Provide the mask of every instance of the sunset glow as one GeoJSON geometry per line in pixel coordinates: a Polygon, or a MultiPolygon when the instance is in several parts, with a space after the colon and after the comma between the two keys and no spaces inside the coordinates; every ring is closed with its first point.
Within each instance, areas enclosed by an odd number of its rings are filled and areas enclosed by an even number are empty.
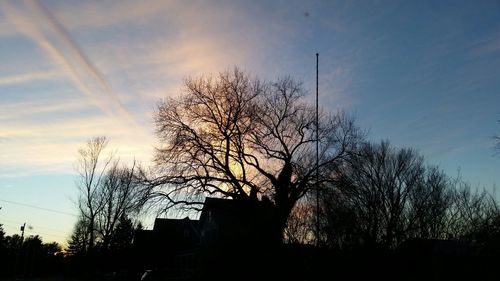
{"type": "MultiPolygon", "coordinates": [[[[0,170],[0,221],[8,234],[19,233],[19,227],[25,222],[32,227],[26,235],[40,234],[45,240],[65,243],[75,223],[77,192],[75,185],[77,150],[92,136],[106,136],[109,140],[108,151],[115,151],[124,163],[136,160],[146,167],[150,165],[157,139],[154,134],[153,114],[159,99],[183,95],[182,85],[185,78],[214,74],[238,66],[252,75],[271,80],[287,74],[300,81],[310,94],[314,93],[315,53],[320,52],[320,105],[324,111],[344,110],[353,116],[371,140],[390,139],[394,145],[416,147],[431,164],[438,165],[451,175],[456,175],[458,169],[464,179],[491,191],[500,182],[500,159],[494,155],[492,136],[500,133],[500,78],[500,5],[492,1],[445,1],[422,3],[415,1],[364,2],[359,1],[97,1],[7,0],[0,3],[0,170]]],[[[241,168],[232,163],[231,170],[241,177],[241,168]]],[[[305,98],[314,101],[312,95],[305,98]]]]}

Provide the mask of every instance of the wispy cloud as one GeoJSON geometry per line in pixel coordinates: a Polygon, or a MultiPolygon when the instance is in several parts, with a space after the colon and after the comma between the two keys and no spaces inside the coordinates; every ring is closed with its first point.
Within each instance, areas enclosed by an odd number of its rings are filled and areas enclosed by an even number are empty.
{"type": "Polygon", "coordinates": [[[0,139],[4,138],[0,151],[0,176],[13,176],[5,171],[25,171],[29,174],[46,173],[72,173],[77,154],[78,148],[82,146],[89,137],[103,135],[109,136],[110,144],[109,149],[118,151],[121,158],[127,162],[134,158],[147,163],[152,155],[154,139],[151,135],[135,134],[129,125],[114,118],[109,118],[105,116],[95,117],[67,118],[63,121],[52,124],[43,124],[30,122],[4,123],[1,127],[0,139]]]}
{"type": "MultiPolygon", "coordinates": [[[[228,47],[228,38],[213,27],[211,32],[199,29],[196,24],[190,24],[188,19],[179,20],[176,25],[180,30],[167,37],[160,37],[152,42],[138,42],[130,38],[118,45],[115,38],[110,38],[104,42],[105,46],[94,43],[93,47],[108,51],[87,54],[75,41],[65,27],[75,28],[80,18],[69,24],[63,19],[64,27],[59,20],[60,15],[67,15],[67,11],[50,12],[37,1],[24,1],[22,5],[5,2],[0,5],[9,23],[24,36],[33,41],[61,70],[60,77],[67,76],[88,99],[83,99],[76,96],[55,96],[38,99],[6,102],[0,105],[0,121],[0,137],[3,141],[0,153],[0,176],[21,175],[25,170],[26,174],[72,172],[77,150],[90,136],[103,135],[109,137],[112,147],[118,149],[121,157],[126,159],[137,158],[147,162],[152,155],[155,142],[150,123],[139,131],[129,125],[130,114],[122,103],[127,102],[141,103],[144,98],[149,104],[146,112],[135,112],[135,116],[150,118],[153,105],[159,97],[172,93],[178,93],[183,77],[205,73],[215,73],[246,61],[248,57],[243,48],[228,47]],[[94,104],[109,116],[81,113],[94,104]],[[107,82],[111,77],[120,86],[119,97],[107,82]],[[107,72],[107,77],[95,66],[94,61],[107,72]],[[138,85],[135,91],[128,86],[132,84],[138,85]],[[40,114],[47,114],[42,119],[40,114]],[[58,114],[64,118],[57,119],[58,114]]],[[[130,3],[126,8],[103,13],[103,9],[95,10],[102,25],[135,19],[137,15],[130,15],[130,3]],[[108,15],[114,19],[108,23],[104,21],[108,15]]],[[[0,85],[29,83],[34,80],[58,78],[56,73],[33,72],[22,75],[5,77],[0,81],[0,85]]],[[[140,13],[146,16],[153,15],[154,11],[148,8],[140,13]]],[[[93,24],[89,22],[78,23],[80,27],[93,24]]]]}
{"type": "Polygon", "coordinates": [[[15,75],[7,76],[0,77],[0,86],[8,85],[13,84],[19,84],[36,81],[41,80],[50,80],[52,79],[61,77],[61,74],[57,72],[51,71],[47,72],[34,72],[15,75]]]}
{"type": "MultiPolygon", "coordinates": [[[[0,153],[0,169],[11,167],[31,173],[71,170],[77,148],[82,145],[87,138],[98,135],[107,135],[113,147],[119,147],[120,154],[148,159],[152,153],[152,147],[155,143],[151,121],[152,110],[158,98],[182,93],[181,86],[184,77],[218,73],[238,65],[253,74],[272,79],[280,75],[290,74],[292,57],[284,55],[270,62],[268,58],[281,55],[280,49],[289,45],[291,40],[297,40],[297,33],[266,9],[262,9],[263,15],[250,14],[239,5],[233,4],[218,6],[200,2],[153,1],[148,3],[133,1],[92,3],[82,2],[65,2],[58,5],[43,5],[35,0],[26,0],[21,2],[3,2],[0,6],[9,26],[33,42],[60,71],[60,77],[67,77],[86,98],[79,97],[63,83],[52,83],[49,89],[43,89],[45,94],[54,87],[58,93],[51,97],[42,97],[27,101],[9,101],[0,105],[0,121],[0,139],[4,139],[0,153]],[[130,125],[131,115],[130,110],[134,110],[134,119],[142,118],[143,125],[140,131],[130,125]],[[92,109],[93,104],[108,115],[103,116],[92,109]],[[130,32],[129,28],[145,31],[139,36],[130,32]],[[256,20],[270,29],[256,28],[256,20]]],[[[336,87],[330,97],[334,96],[345,90],[349,82],[341,81],[351,74],[349,69],[343,66],[331,70],[325,80],[336,79],[326,87],[336,87]]],[[[32,70],[32,74],[5,77],[4,83],[29,84],[30,80],[60,78],[32,70]]]]}
{"type": "MultiPolygon", "coordinates": [[[[67,1],[59,2],[51,8],[51,14],[55,14],[60,21],[69,29],[78,29],[99,28],[107,26],[120,25],[127,23],[147,22],[152,16],[160,16],[166,12],[176,2],[165,0],[159,0],[137,1],[124,0],[119,2],[111,1],[102,1],[98,2],[88,1],[67,1]],[[74,11],[78,11],[77,15],[74,11]]],[[[2,21],[2,17],[0,17],[0,36],[9,37],[17,34],[9,21],[2,21]]],[[[0,10],[0,15],[6,16],[12,10],[0,10]]],[[[38,26],[43,31],[50,31],[50,27],[46,26],[38,26]]],[[[13,3],[19,4],[20,1],[9,0],[13,3]]]]}
{"type": "Polygon", "coordinates": [[[158,0],[139,1],[124,0],[117,2],[111,1],[87,2],[89,1],[63,2],[53,8],[54,13],[58,15],[62,22],[71,29],[88,28],[98,28],[106,26],[121,25],[127,23],[148,22],[152,17],[164,15],[168,10],[180,5],[187,5],[182,1],[158,0]],[[75,16],[75,11],[78,11],[78,16],[75,16]]]}
{"type": "MultiPolygon", "coordinates": [[[[54,114],[61,113],[59,114],[69,115],[73,113],[78,112],[93,105],[85,98],[76,97],[71,99],[62,99],[56,95],[51,97],[46,96],[43,101],[31,100],[27,100],[5,103],[0,104],[0,121],[5,122],[19,122],[28,116],[34,120],[29,122],[37,124],[37,118],[40,118],[40,114],[54,114]]],[[[1,124],[0,128],[4,128],[1,124]]]]}
{"type": "Polygon", "coordinates": [[[26,36],[34,41],[55,63],[61,67],[64,72],[82,92],[88,96],[96,105],[109,115],[118,115],[129,120],[133,120],[124,106],[103,75],[74,41],[65,29],[49,11],[36,0],[24,0],[24,10],[4,2],[3,7],[8,20],[21,32],[26,36]],[[39,26],[44,26],[50,30],[53,37],[49,36],[46,31],[39,26]],[[56,43],[53,42],[55,36],[56,43]]]}
{"type": "Polygon", "coordinates": [[[474,56],[487,56],[500,51],[500,31],[496,31],[498,32],[489,33],[479,38],[468,43],[466,46],[472,50],[471,54],[474,56]]]}
{"type": "MultiPolygon", "coordinates": [[[[134,95],[137,99],[137,103],[156,101],[158,96],[163,97],[180,93],[180,87],[183,79],[189,76],[196,76],[204,74],[216,74],[237,65],[256,70],[256,64],[252,59],[252,54],[262,49],[264,40],[252,40],[261,36],[256,30],[245,31],[245,36],[235,41],[230,22],[239,16],[238,12],[233,10],[229,7],[224,8],[202,7],[190,4],[182,4],[170,5],[169,1],[162,4],[169,7],[168,14],[164,16],[169,20],[160,21],[148,27],[158,35],[139,41],[130,38],[128,33],[120,33],[112,38],[94,43],[94,51],[92,56],[106,73],[120,86],[128,85],[127,91],[119,91],[124,95],[134,95]],[[206,10],[210,16],[202,15],[195,16],[193,11],[206,10]],[[171,32],[158,32],[159,26],[166,26],[171,32]],[[151,95],[152,91],[160,95],[151,95]]],[[[116,13],[126,13],[127,9],[112,10],[112,17],[128,19],[127,15],[117,15],[116,13]]],[[[163,6],[157,9],[165,10],[163,6]]],[[[146,14],[153,17],[155,14],[146,14]]],[[[66,13],[61,10],[60,14],[66,13]]]]}

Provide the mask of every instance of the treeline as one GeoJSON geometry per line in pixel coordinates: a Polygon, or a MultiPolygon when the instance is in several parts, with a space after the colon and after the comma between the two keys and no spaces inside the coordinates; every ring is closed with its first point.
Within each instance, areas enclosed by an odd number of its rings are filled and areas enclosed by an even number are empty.
{"type": "Polygon", "coordinates": [[[80,175],[78,185],[80,192],[79,204],[80,218],[70,242],[72,253],[90,253],[110,251],[120,218],[134,218],[146,203],[159,203],[162,210],[200,210],[205,196],[210,196],[251,202],[270,201],[277,231],[287,242],[305,244],[314,243],[332,249],[377,248],[393,249],[410,238],[466,240],[479,244],[492,243],[499,231],[499,204],[494,194],[474,187],[457,177],[448,176],[437,166],[428,165],[422,155],[412,148],[396,148],[387,141],[376,143],[367,142],[364,132],[356,126],[352,118],[341,112],[333,113],[323,112],[317,117],[315,110],[303,97],[306,92],[299,83],[288,77],[271,82],[253,78],[236,68],[213,79],[205,77],[186,80],[183,95],[160,103],[155,113],[156,133],[159,141],[152,167],[147,173],[134,162],[131,166],[123,165],[116,157],[103,153],[108,143],[104,137],[92,138],[79,152],[78,171],[80,175]],[[319,210],[315,209],[319,200],[319,210]]]}
{"type": "Polygon", "coordinates": [[[127,271],[133,264],[133,253],[132,244],[134,236],[136,230],[141,228],[140,224],[136,225],[129,217],[122,216],[116,225],[108,238],[108,243],[104,245],[104,237],[98,233],[95,237],[95,243],[91,248],[90,243],[90,234],[88,231],[88,224],[83,220],[79,220],[75,226],[73,233],[68,242],[69,246],[66,250],[66,255],[65,274],[69,276],[80,276],[92,279],[97,277],[101,278],[107,274],[115,273],[127,271]]]}
{"type": "Polygon", "coordinates": [[[9,278],[20,278],[56,276],[59,272],[64,263],[64,255],[61,247],[57,242],[49,243],[43,243],[41,238],[37,235],[24,238],[16,234],[10,236],[5,233],[0,223],[0,262],[2,270],[0,270],[0,279],[9,278]]]}
{"type": "Polygon", "coordinates": [[[312,243],[319,239],[319,244],[332,249],[355,249],[366,248],[393,249],[409,238],[436,239],[449,239],[474,242],[483,253],[500,253],[500,206],[493,193],[473,187],[458,177],[451,177],[435,166],[427,165],[421,155],[411,148],[396,148],[387,141],[379,143],[366,143],[361,145],[347,157],[343,163],[323,170],[324,173],[331,173],[331,180],[322,184],[319,199],[319,217],[316,217],[316,198],[312,195],[298,204],[291,215],[286,232],[287,241],[294,243],[312,243]],[[317,220],[319,218],[319,238],[317,232],[317,220]]]}
{"type": "Polygon", "coordinates": [[[91,139],[79,152],[78,168],[80,196],[78,202],[80,218],[75,227],[68,252],[79,267],[74,272],[118,271],[129,266],[133,231],[137,228],[132,221],[146,204],[159,204],[162,210],[199,211],[206,196],[232,199],[240,202],[265,203],[269,206],[275,234],[292,244],[317,244],[322,249],[345,251],[361,249],[379,249],[391,251],[411,238],[463,241],[474,243],[483,254],[500,254],[500,224],[499,205],[494,194],[476,188],[456,177],[445,174],[439,167],[428,165],[420,154],[411,148],[397,148],[386,142],[370,143],[351,117],[341,112],[317,114],[312,105],[302,98],[306,91],[289,77],[272,82],[252,78],[236,68],[233,72],[221,73],[218,78],[186,79],[183,95],[176,99],[167,99],[160,103],[155,113],[156,132],[159,142],[151,169],[146,172],[135,163],[126,167],[113,154],[105,155],[107,140],[101,137],[91,139]]]}

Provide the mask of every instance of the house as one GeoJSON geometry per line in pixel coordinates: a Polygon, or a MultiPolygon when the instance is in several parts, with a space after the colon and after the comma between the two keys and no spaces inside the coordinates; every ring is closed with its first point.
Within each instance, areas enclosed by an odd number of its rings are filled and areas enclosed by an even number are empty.
{"type": "Polygon", "coordinates": [[[196,250],[199,246],[200,238],[199,240],[198,220],[191,220],[187,217],[183,219],[177,219],[155,218],[153,230],[140,230],[136,232],[134,239],[134,243],[135,254],[137,258],[137,262],[144,268],[167,268],[178,267],[177,263],[181,262],[186,263],[185,260],[188,260],[195,255],[196,250]]]}
{"type": "Polygon", "coordinates": [[[203,246],[227,246],[231,247],[247,245],[253,247],[261,245],[268,245],[274,242],[279,242],[280,237],[275,236],[276,232],[273,232],[273,211],[272,206],[261,203],[222,199],[216,198],[206,198],[200,217],[199,225],[200,243],[203,246]]]}
{"type": "Polygon", "coordinates": [[[134,246],[138,262],[144,268],[180,268],[188,269],[196,266],[199,259],[206,261],[215,260],[214,255],[218,258],[231,256],[242,255],[248,256],[250,250],[254,252],[266,248],[280,239],[273,230],[273,225],[272,205],[265,203],[233,200],[216,198],[206,198],[201,213],[199,220],[192,220],[188,218],[176,219],[156,218],[153,230],[141,230],[136,233],[134,240],[134,246]]]}

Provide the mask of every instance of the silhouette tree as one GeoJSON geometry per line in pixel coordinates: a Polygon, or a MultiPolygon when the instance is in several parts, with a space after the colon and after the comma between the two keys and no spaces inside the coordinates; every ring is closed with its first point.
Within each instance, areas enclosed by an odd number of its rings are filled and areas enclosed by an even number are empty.
{"type": "Polygon", "coordinates": [[[421,182],[411,194],[409,201],[410,205],[409,220],[411,227],[408,232],[408,236],[414,237],[439,239],[440,238],[449,238],[450,235],[447,232],[449,210],[453,203],[454,188],[451,184],[449,177],[436,167],[432,166],[426,168],[424,176],[421,180],[421,182]]]}
{"type": "Polygon", "coordinates": [[[142,191],[136,180],[136,164],[134,160],[131,168],[125,167],[119,167],[118,162],[115,162],[106,173],[104,180],[103,179],[100,195],[103,205],[102,211],[97,215],[97,226],[102,245],[102,249],[108,249],[117,226],[122,226],[119,222],[123,223],[123,219],[130,215],[138,213],[142,205],[143,200],[142,191]]]}
{"type": "MultiPolygon", "coordinates": [[[[5,232],[3,228],[3,224],[0,224],[0,264],[7,266],[8,264],[8,255],[6,245],[6,241],[5,232]]],[[[0,276],[4,275],[0,273],[0,276]]],[[[1,206],[0,209],[1,211],[1,206]]]]}
{"type": "Polygon", "coordinates": [[[111,240],[111,244],[110,246],[112,251],[117,252],[123,252],[129,250],[132,244],[135,232],[137,228],[134,225],[131,219],[124,214],[120,218],[117,224],[111,240]]]}
{"type": "Polygon", "coordinates": [[[85,147],[79,150],[78,170],[80,174],[80,180],[78,184],[80,191],[79,206],[81,217],[75,226],[74,232],[70,244],[74,251],[92,252],[95,245],[99,242],[100,250],[108,250],[115,229],[120,218],[139,212],[143,201],[142,191],[136,180],[137,165],[134,160],[132,167],[122,166],[119,161],[111,154],[107,155],[103,160],[101,154],[109,142],[103,137],[97,137],[88,141],[85,147]]]}
{"type": "Polygon", "coordinates": [[[423,158],[411,149],[395,149],[386,141],[379,144],[365,144],[342,165],[336,167],[335,173],[336,177],[335,183],[329,191],[324,194],[322,201],[324,217],[325,239],[331,246],[344,247],[350,247],[361,244],[371,246],[379,245],[389,248],[393,248],[409,237],[434,238],[440,238],[446,225],[447,210],[451,203],[451,195],[446,176],[435,167],[426,167],[423,163],[423,158]]]}
{"type": "Polygon", "coordinates": [[[79,156],[77,168],[80,175],[77,185],[80,191],[79,203],[79,207],[81,214],[84,218],[87,225],[89,237],[87,249],[92,252],[95,244],[96,228],[96,219],[105,206],[102,194],[102,182],[106,174],[107,168],[112,161],[113,157],[110,154],[103,162],[101,155],[108,143],[107,139],[104,137],[96,137],[89,140],[85,146],[78,150],[79,156]]]}
{"type": "Polygon", "coordinates": [[[284,239],[286,243],[299,244],[313,244],[315,237],[315,209],[316,207],[312,200],[299,200],[296,204],[292,210],[289,217],[285,231],[284,239]]]}
{"type": "Polygon", "coordinates": [[[41,238],[37,235],[24,238],[16,234],[11,236],[5,236],[2,244],[0,244],[0,260],[2,267],[0,274],[0,279],[3,280],[17,279],[12,277],[24,278],[31,277],[54,276],[60,268],[62,264],[63,256],[60,245],[56,242],[48,243],[43,243],[41,238]]]}
{"type": "Polygon", "coordinates": [[[452,202],[447,212],[446,231],[447,235],[457,239],[476,240],[479,233],[483,233],[488,229],[494,229],[496,220],[500,210],[498,203],[492,195],[485,190],[481,191],[477,189],[473,190],[469,184],[458,179],[453,183],[454,187],[452,202]]]}
{"type": "MultiPolygon", "coordinates": [[[[315,109],[303,100],[305,91],[300,84],[287,77],[271,82],[253,79],[238,69],[222,73],[215,79],[205,77],[185,80],[184,95],[176,99],[167,99],[159,104],[155,117],[156,132],[161,144],[156,151],[155,161],[156,167],[154,176],[149,178],[150,196],[166,203],[166,208],[199,209],[204,196],[216,196],[258,203],[265,195],[271,199],[274,210],[275,226],[281,237],[290,213],[296,202],[306,194],[315,185],[315,109]]],[[[320,148],[319,171],[321,182],[328,180],[327,166],[340,162],[355,148],[362,136],[352,120],[340,113],[327,115],[321,113],[319,133],[320,148]]]]}
{"type": "Polygon", "coordinates": [[[68,254],[72,256],[84,254],[86,253],[89,242],[88,222],[85,221],[86,218],[80,217],[74,226],[72,235],[68,242],[68,246],[66,250],[68,254]]]}
{"type": "MultiPolygon", "coordinates": [[[[0,223],[0,247],[3,246],[4,239],[5,233],[4,229],[3,228],[3,224],[0,223]]],[[[0,207],[0,211],[2,208],[3,207],[0,207]]]]}

